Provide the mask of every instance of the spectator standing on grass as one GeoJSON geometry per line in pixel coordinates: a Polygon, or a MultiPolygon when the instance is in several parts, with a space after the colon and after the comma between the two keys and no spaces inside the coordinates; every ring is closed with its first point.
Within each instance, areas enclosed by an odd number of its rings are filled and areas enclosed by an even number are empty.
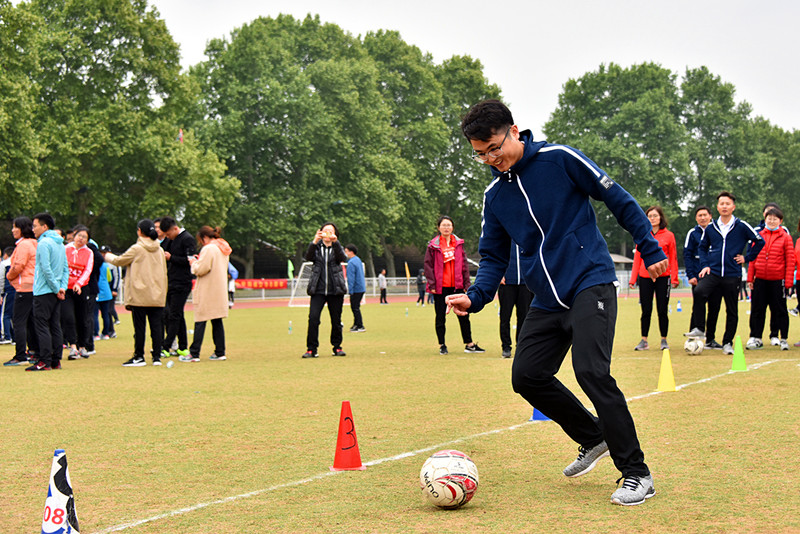
{"type": "Polygon", "coordinates": [[[363,267],[363,263],[357,255],[357,247],[353,244],[349,244],[345,246],[345,253],[348,257],[347,266],[347,279],[351,310],[353,315],[354,321],[352,326],[349,332],[365,332],[361,310],[361,305],[366,289],[365,275],[363,267]]]}
{"type": "Polygon", "coordinates": [[[518,243],[524,256],[524,279],[536,296],[523,325],[512,368],[512,384],[515,391],[557,424],[580,445],[578,458],[563,471],[567,477],[580,476],[592,470],[598,460],[610,454],[625,481],[610,497],[613,504],[638,505],[655,494],[653,480],[638,441],[635,426],[624,396],[609,372],[617,310],[616,275],[606,242],[599,231],[590,197],[603,202],[632,236],[652,277],[658,277],[668,269],[668,261],[651,232],[652,226],[635,200],[589,159],[574,148],[534,140],[530,130],[520,132],[506,106],[495,99],[475,104],[462,120],[462,131],[474,149],[473,158],[492,166],[493,181],[485,188],[479,249],[481,260],[476,280],[465,295],[448,295],[447,302],[459,316],[479,311],[491,301],[508,266],[511,241],[518,243]],[[576,379],[596,409],[595,417],[555,376],[570,348],[576,379]]]}
{"type": "Polygon", "coordinates": [[[425,304],[425,293],[427,282],[424,273],[424,269],[419,269],[418,275],[416,278],[416,283],[418,294],[418,298],[415,305],[419,306],[422,305],[424,308],[425,304]]]}
{"type": "Polygon", "coordinates": [[[514,343],[516,344],[533,297],[532,293],[525,284],[522,276],[521,253],[519,247],[516,243],[512,243],[509,265],[498,289],[501,349],[503,358],[510,358],[512,354],[512,347],[510,321],[513,309],[516,308],[516,329],[514,343]]]}
{"type": "Polygon", "coordinates": [[[65,246],[65,253],[69,269],[69,281],[62,307],[63,336],[69,346],[68,360],[74,360],[89,357],[88,350],[89,337],[93,334],[90,326],[93,322],[91,314],[90,300],[92,296],[87,289],[94,263],[94,256],[91,249],[87,246],[89,239],[89,230],[85,226],[79,225],[72,229],[73,241],[65,246]]]}
{"type": "MultiPolygon", "coordinates": [[[[713,218],[709,207],[703,205],[695,208],[695,217],[697,224],[686,236],[683,252],[687,279],[691,288],[693,301],[698,281],[698,274],[700,270],[699,261],[699,245],[704,231],[713,218]]],[[[707,302],[708,312],[707,324],[704,326],[692,311],[690,318],[690,331],[705,329],[705,349],[722,349],[722,345],[715,341],[715,334],[722,298],[722,290],[717,290],[710,295],[707,302]]]]}
{"type": "Polygon", "coordinates": [[[227,317],[229,312],[227,286],[229,256],[232,251],[230,246],[220,235],[220,229],[206,225],[201,227],[197,234],[197,242],[201,249],[198,257],[190,257],[191,273],[197,277],[193,296],[194,314],[194,337],[187,356],[178,356],[181,362],[199,362],[207,321],[211,321],[214,353],[208,358],[213,361],[227,360],[223,319],[227,317]]]}
{"type": "Polygon", "coordinates": [[[236,287],[236,281],[239,275],[239,272],[229,260],[228,267],[227,278],[228,300],[228,304],[229,308],[232,308],[234,304],[234,299],[236,287]]]}
{"type": "Polygon", "coordinates": [[[657,278],[652,278],[644,264],[638,250],[636,248],[629,287],[639,286],[639,299],[641,307],[641,318],[640,323],[642,340],[633,349],[638,351],[649,349],[648,338],[653,306],[653,297],[655,296],[661,339],[660,350],[668,349],[667,337],[669,324],[668,309],[670,287],[675,288],[679,285],[678,272],[677,248],[674,234],[667,229],[667,220],[660,206],[651,206],[645,212],[652,226],[652,233],[669,261],[669,269],[657,278]]]}
{"type": "MultiPolygon", "coordinates": [[[[697,317],[698,325],[704,324],[706,302],[715,291],[720,290],[726,305],[726,326],[722,341],[724,354],[733,355],[733,343],[738,323],[738,296],[742,265],[755,259],[764,245],[764,240],[750,225],[734,216],[735,204],[735,197],[731,192],[724,191],[717,196],[719,219],[711,222],[705,230],[698,248],[700,270],[698,274],[699,279],[694,299],[692,314],[697,317]],[[747,246],[752,241],[754,246],[747,246]],[[743,254],[746,247],[747,253],[743,254]]],[[[704,329],[697,325],[693,330],[685,334],[690,337],[700,337],[704,335],[704,329]]]]}
{"type": "Polygon", "coordinates": [[[12,225],[12,235],[15,240],[15,249],[11,256],[11,264],[6,278],[12,285],[16,292],[12,321],[14,329],[15,355],[12,359],[4,363],[4,366],[28,365],[30,359],[35,359],[39,352],[39,345],[37,337],[33,313],[33,290],[35,273],[36,251],[38,242],[33,231],[31,219],[24,216],[15,218],[12,225]]]}
{"type": "Polygon", "coordinates": [[[89,317],[87,322],[90,333],[87,346],[87,353],[90,355],[96,354],[94,341],[100,338],[98,315],[99,305],[97,299],[99,292],[99,280],[101,268],[105,263],[96,242],[90,238],[87,245],[92,252],[94,259],[93,267],[90,276],[89,282],[86,286],[90,296],[89,303],[89,317]]]}
{"type": "Polygon", "coordinates": [[[26,371],[44,371],[61,368],[63,341],[61,326],[61,311],[69,280],[69,268],[62,237],[52,229],[56,226],[53,217],[47,213],[40,213],[33,217],[32,229],[37,239],[36,261],[33,290],[33,310],[40,353],[36,363],[27,368],[26,371]]]}
{"type": "Polygon", "coordinates": [[[187,330],[184,314],[185,305],[192,290],[192,273],[190,267],[190,258],[196,254],[197,243],[194,237],[178,225],[172,217],[161,217],[160,228],[165,237],[162,246],[167,264],[168,285],[166,301],[167,305],[166,333],[162,346],[161,357],[169,357],[173,342],[177,339],[178,344],[177,351],[178,356],[189,356],[187,330]]]}
{"type": "Polygon", "coordinates": [[[139,367],[147,365],[144,356],[146,326],[149,321],[150,328],[153,366],[161,365],[160,355],[163,338],[163,329],[161,319],[166,300],[167,284],[167,270],[164,252],[157,241],[158,235],[152,220],[144,219],[137,224],[137,241],[122,254],[118,256],[108,252],[104,258],[109,264],[127,268],[124,289],[124,306],[131,311],[134,330],[134,355],[121,365],[128,367],[139,367]]]}
{"type": "Polygon", "coordinates": [[[759,349],[763,347],[762,336],[764,328],[767,306],[770,310],[771,320],[770,340],[772,345],[780,346],[781,350],[788,350],[789,346],[787,341],[789,322],[786,299],[793,284],[795,265],[795,260],[792,239],[782,227],[783,213],[778,207],[769,207],[766,213],[764,226],[760,233],[764,241],[764,245],[755,260],[749,264],[747,280],[751,293],[750,337],[745,345],[747,349],[759,349]]]}
{"type": "Polygon", "coordinates": [[[307,349],[301,358],[317,358],[318,356],[320,318],[323,307],[327,303],[331,324],[330,340],[334,356],[346,356],[341,345],[343,339],[341,317],[346,284],[341,264],[348,260],[343,247],[339,241],[339,231],[333,223],[325,223],[317,231],[304,256],[305,261],[313,262],[307,290],[311,298],[308,320],[307,349]]]}
{"type": "MultiPolygon", "coordinates": [[[[100,338],[105,340],[117,337],[116,336],[113,317],[111,311],[114,305],[114,298],[111,291],[109,264],[104,261],[101,265],[98,281],[98,291],[97,300],[100,317],[102,321],[102,329],[100,333],[100,338]]],[[[100,247],[101,254],[109,250],[105,247],[100,247]]]]}
{"type": "MultiPolygon", "coordinates": [[[[116,309],[116,305],[121,285],[121,268],[107,263],[105,262],[110,274],[109,284],[112,297],[112,301],[110,309],[111,316],[114,321],[114,325],[120,324],[119,316],[116,309]]],[[[100,252],[105,256],[105,252],[110,252],[109,247],[102,247],[105,249],[100,252]]]]}
{"type": "Polygon", "coordinates": [[[0,276],[3,276],[0,280],[0,286],[2,289],[0,292],[0,300],[2,304],[2,334],[0,338],[0,344],[10,344],[14,342],[12,322],[14,302],[16,295],[16,290],[7,277],[11,264],[11,256],[14,250],[15,246],[8,246],[3,251],[0,263],[0,276]]]}
{"type": "Polygon", "coordinates": [[[380,292],[380,304],[388,304],[387,297],[387,289],[386,270],[382,269],[378,276],[378,280],[380,292]]]}
{"type": "MultiPolygon", "coordinates": [[[[463,293],[470,287],[470,275],[464,245],[464,240],[457,237],[454,233],[454,224],[451,217],[444,215],[437,220],[437,235],[428,243],[424,261],[425,278],[428,284],[428,292],[434,294],[435,320],[435,330],[438,342],[440,346],[439,351],[442,356],[448,354],[448,349],[446,345],[446,316],[448,311],[445,300],[448,295],[463,293]]],[[[471,325],[468,315],[458,315],[460,330],[466,353],[481,353],[486,352],[472,340],[471,325]]]]}

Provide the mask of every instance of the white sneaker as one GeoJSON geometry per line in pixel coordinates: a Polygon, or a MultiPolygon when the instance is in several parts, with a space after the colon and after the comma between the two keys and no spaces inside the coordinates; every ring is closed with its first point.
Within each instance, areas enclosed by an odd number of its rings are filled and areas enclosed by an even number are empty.
{"type": "Polygon", "coordinates": [[[751,350],[755,350],[763,348],[763,343],[761,339],[752,337],[750,338],[749,338],[746,344],[746,349],[751,350]]]}
{"type": "Polygon", "coordinates": [[[617,482],[623,479],[623,484],[612,494],[611,501],[614,504],[626,506],[638,505],[655,495],[655,491],[652,476],[648,475],[643,477],[639,476],[620,478],[617,482]]]}
{"type": "Polygon", "coordinates": [[[734,350],[732,344],[728,343],[727,343],[723,345],[723,354],[728,355],[732,355],[734,354],[734,350]]]}
{"type": "Polygon", "coordinates": [[[789,350],[789,345],[787,341],[783,339],[781,339],[780,342],[780,349],[783,351],[785,351],[789,350]]]}
{"type": "Polygon", "coordinates": [[[779,346],[780,344],[780,339],[776,337],[771,337],[770,340],[770,344],[773,346],[779,346]]]}

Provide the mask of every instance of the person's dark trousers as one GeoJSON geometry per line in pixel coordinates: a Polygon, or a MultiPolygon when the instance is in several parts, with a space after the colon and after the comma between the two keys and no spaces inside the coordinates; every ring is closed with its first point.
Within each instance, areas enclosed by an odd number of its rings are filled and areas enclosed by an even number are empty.
{"type": "Polygon", "coordinates": [[[2,310],[3,332],[3,338],[7,340],[14,340],[13,331],[13,315],[14,305],[16,298],[16,291],[12,288],[6,294],[3,299],[2,310]]]}
{"type": "MultiPolygon", "coordinates": [[[[438,341],[441,346],[445,343],[447,308],[445,301],[446,296],[457,293],[464,293],[463,289],[456,291],[453,287],[449,288],[442,288],[442,294],[434,294],[435,324],[435,329],[438,341]]],[[[459,323],[463,343],[468,344],[472,342],[471,329],[471,324],[469,319],[469,315],[463,316],[457,315],[459,323]]]]}
{"type": "Polygon", "coordinates": [[[512,344],[510,332],[510,321],[513,308],[516,307],[517,327],[515,337],[515,341],[519,339],[520,334],[524,320],[528,312],[533,296],[529,289],[525,285],[509,284],[501,284],[498,289],[499,310],[500,322],[499,327],[502,350],[511,350],[512,344]]]}
{"type": "MultiPolygon", "coordinates": [[[[705,323],[705,305],[711,295],[716,291],[720,291],[726,306],[726,328],[723,337],[722,344],[732,344],[735,335],[738,322],[738,296],[740,277],[722,277],[712,274],[708,274],[698,281],[693,306],[693,315],[696,314],[701,325],[705,323]]],[[[708,334],[713,332],[707,331],[707,341],[710,337],[708,334]]]]}
{"type": "Polygon", "coordinates": [[[382,303],[388,303],[387,298],[387,289],[385,288],[381,288],[380,291],[380,298],[379,302],[382,303]]]}
{"type": "Polygon", "coordinates": [[[88,349],[94,345],[88,343],[92,335],[90,326],[92,319],[90,315],[90,296],[85,290],[78,294],[70,289],[66,291],[65,299],[61,301],[63,325],[63,335],[69,345],[76,345],[88,349]]]}
{"type": "Polygon", "coordinates": [[[416,302],[418,304],[422,303],[423,305],[425,302],[425,290],[426,289],[422,288],[418,290],[418,298],[416,302]]]}
{"type": "MultiPolygon", "coordinates": [[[[721,306],[722,292],[718,290],[713,292],[707,300],[708,314],[705,326],[700,318],[696,318],[693,305],[690,321],[689,330],[696,328],[706,331],[706,342],[713,341],[715,338],[716,327],[721,306]]],[[[693,302],[696,301],[695,293],[697,285],[691,287],[693,302]]]]}
{"type": "Polygon", "coordinates": [[[37,337],[33,312],[33,304],[34,298],[32,292],[20,292],[18,291],[15,298],[13,321],[14,328],[15,350],[15,359],[22,361],[27,361],[26,347],[33,354],[39,354],[39,345],[37,337]]]}
{"type": "Polygon", "coordinates": [[[61,325],[61,303],[56,294],[50,293],[33,297],[33,313],[35,321],[37,338],[39,342],[39,353],[38,360],[44,362],[51,367],[59,363],[62,358],[63,339],[61,325]]]}
{"type": "Polygon", "coordinates": [[[670,290],[670,277],[666,276],[657,278],[654,282],[651,278],[639,276],[638,281],[641,309],[641,337],[648,337],[649,332],[653,306],[653,298],[655,294],[660,333],[662,338],[667,337],[669,321],[668,314],[668,306],[670,290]]]}
{"type": "Polygon", "coordinates": [[[104,336],[109,336],[115,332],[113,317],[111,313],[114,304],[114,300],[109,300],[105,301],[99,301],[98,304],[103,325],[102,334],[104,336]]]}
{"type": "Polygon", "coordinates": [[[311,296],[308,320],[307,349],[316,352],[319,346],[318,338],[319,334],[320,317],[323,307],[327,302],[331,323],[331,331],[330,342],[333,349],[340,349],[343,337],[342,332],[341,316],[343,305],[344,295],[326,295],[316,294],[311,296]]]}
{"type": "Polygon", "coordinates": [[[364,328],[363,319],[360,308],[361,308],[361,303],[364,295],[364,291],[359,293],[354,293],[350,294],[350,305],[351,309],[354,319],[353,325],[358,328],[364,328]]]}
{"type": "MultiPolygon", "coordinates": [[[[211,319],[212,331],[212,336],[215,347],[214,354],[218,356],[224,356],[226,351],[225,342],[225,335],[222,317],[216,319],[211,319]]],[[[206,321],[195,322],[194,327],[193,341],[189,349],[191,356],[199,357],[204,337],[206,326],[206,321]]]]}
{"type": "Polygon", "coordinates": [[[770,332],[770,337],[779,337],[787,340],[789,323],[784,294],[784,285],[783,280],[766,280],[755,278],[751,296],[750,337],[761,338],[764,330],[767,308],[769,307],[771,319],[770,326],[775,321],[776,329],[770,332]]]}
{"type": "Polygon", "coordinates": [[[85,346],[90,352],[95,350],[94,343],[94,337],[98,332],[95,326],[98,316],[97,293],[87,293],[87,302],[86,300],[87,312],[85,318],[85,346]]]}
{"type": "Polygon", "coordinates": [[[152,349],[151,353],[154,358],[160,358],[163,328],[162,321],[163,307],[152,307],[132,306],[131,308],[134,331],[134,357],[144,357],[146,325],[149,321],[152,349]]]}
{"type": "Polygon", "coordinates": [[[649,474],[626,400],[610,373],[610,367],[617,312],[616,289],[611,283],[588,288],[578,294],[570,309],[554,312],[531,308],[524,322],[512,367],[512,384],[514,390],[545,415],[560,425],[571,439],[586,448],[594,447],[605,439],[615,464],[625,477],[636,475],[643,476],[649,474]],[[597,413],[596,418],[555,376],[572,346],[572,364],[578,383],[593,405],[597,413]]]}
{"type": "Polygon", "coordinates": [[[168,310],[166,330],[166,336],[162,346],[163,350],[169,351],[176,337],[178,340],[178,350],[186,350],[188,343],[184,311],[185,304],[192,289],[190,288],[177,287],[179,288],[169,289],[167,293],[167,306],[168,310]]]}

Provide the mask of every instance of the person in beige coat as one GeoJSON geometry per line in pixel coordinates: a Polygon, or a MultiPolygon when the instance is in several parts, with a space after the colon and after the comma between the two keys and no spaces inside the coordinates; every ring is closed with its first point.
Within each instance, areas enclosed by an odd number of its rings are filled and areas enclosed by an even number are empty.
{"type": "Polygon", "coordinates": [[[134,329],[134,353],[132,358],[122,364],[127,367],[138,367],[145,366],[144,352],[146,323],[149,321],[152,346],[152,355],[153,365],[161,365],[160,357],[163,333],[162,319],[161,315],[166,302],[167,282],[167,267],[164,253],[157,240],[157,235],[153,221],[144,218],[138,224],[137,229],[138,241],[122,254],[118,256],[108,252],[104,256],[105,261],[113,265],[121,267],[127,266],[127,272],[124,281],[124,305],[132,314],[134,329]]]}
{"type": "Polygon", "coordinates": [[[220,237],[220,229],[202,226],[197,235],[198,244],[201,248],[198,258],[190,258],[191,272],[197,277],[193,295],[194,317],[195,323],[193,341],[189,349],[189,355],[178,357],[181,362],[198,362],[207,321],[211,320],[213,340],[215,347],[214,352],[209,359],[218,361],[227,359],[225,353],[225,334],[222,320],[228,316],[228,300],[227,281],[229,257],[232,251],[230,245],[220,237]]]}

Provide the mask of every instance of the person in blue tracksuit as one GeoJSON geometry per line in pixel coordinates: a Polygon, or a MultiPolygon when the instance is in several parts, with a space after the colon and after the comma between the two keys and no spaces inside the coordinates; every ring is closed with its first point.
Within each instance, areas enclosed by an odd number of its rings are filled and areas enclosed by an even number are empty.
{"type": "MultiPolygon", "coordinates": [[[[691,288],[693,299],[698,281],[699,265],[699,253],[698,249],[703,232],[713,218],[710,208],[702,204],[695,209],[696,226],[688,232],[685,240],[683,252],[686,277],[691,288]]],[[[715,335],[722,297],[721,291],[716,291],[708,298],[708,316],[705,328],[705,349],[723,349],[722,345],[715,341],[715,335]]],[[[690,319],[690,331],[695,329],[702,330],[703,324],[699,322],[699,318],[692,313],[690,319]]]]}
{"type": "Polygon", "coordinates": [[[362,314],[360,308],[366,289],[365,277],[362,260],[357,255],[357,247],[353,244],[349,244],[345,246],[345,253],[348,258],[347,265],[347,280],[351,309],[354,319],[350,332],[365,332],[362,314]]]}
{"type": "Polygon", "coordinates": [[[510,321],[513,309],[516,307],[517,326],[515,336],[515,343],[517,342],[527,313],[534,295],[526,286],[522,276],[521,255],[519,246],[512,242],[511,254],[508,268],[500,284],[498,291],[500,326],[500,332],[502,357],[511,358],[511,348],[510,321]]]}
{"type": "Polygon", "coordinates": [[[590,472],[598,460],[610,454],[624,481],[612,495],[612,504],[637,505],[655,494],[653,481],[638,440],[634,422],[623,395],[609,371],[617,311],[616,276],[608,248],[598,228],[590,197],[603,202],[632,237],[651,276],[656,278],[668,269],[668,260],[651,232],[652,225],[631,195],[579,151],[571,147],[534,141],[530,130],[520,132],[505,104],[491,99],[475,105],[462,120],[462,131],[473,147],[473,157],[492,166],[493,181],[485,189],[479,252],[482,257],[475,282],[464,295],[449,295],[448,303],[458,315],[478,312],[491,301],[508,266],[512,240],[520,246],[524,280],[535,295],[523,325],[512,368],[513,390],[555,422],[579,445],[579,457],[563,471],[571,478],[590,472]],[[594,416],[555,376],[571,346],[576,379],[597,410],[594,416]]]}
{"type": "MultiPolygon", "coordinates": [[[[705,325],[705,305],[711,295],[720,289],[726,306],[726,326],[722,341],[724,354],[732,355],[734,351],[732,345],[738,323],[738,296],[741,279],[742,263],[754,261],[764,244],[762,237],[747,223],[734,216],[736,198],[731,192],[723,191],[717,197],[717,210],[720,216],[706,227],[698,247],[699,261],[698,283],[694,295],[692,315],[696,317],[698,325],[705,325]],[[741,254],[747,246],[746,255],[741,254]],[[747,245],[752,242],[752,246],[747,245]]],[[[698,336],[703,334],[703,328],[695,327],[687,336],[698,336]]]]}

